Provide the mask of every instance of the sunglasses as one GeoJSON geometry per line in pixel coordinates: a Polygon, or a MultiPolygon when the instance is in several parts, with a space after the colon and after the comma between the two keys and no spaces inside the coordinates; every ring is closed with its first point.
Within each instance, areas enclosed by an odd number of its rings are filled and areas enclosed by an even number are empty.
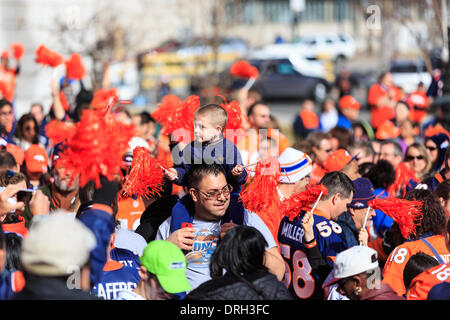
{"type": "Polygon", "coordinates": [[[423,160],[424,158],[424,156],[420,155],[418,156],[408,156],[406,157],[406,161],[411,161],[415,159],[419,160],[423,160]]]}
{"type": "Polygon", "coordinates": [[[434,151],[438,148],[430,146],[426,146],[426,150],[427,149],[431,151],[434,151]]]}

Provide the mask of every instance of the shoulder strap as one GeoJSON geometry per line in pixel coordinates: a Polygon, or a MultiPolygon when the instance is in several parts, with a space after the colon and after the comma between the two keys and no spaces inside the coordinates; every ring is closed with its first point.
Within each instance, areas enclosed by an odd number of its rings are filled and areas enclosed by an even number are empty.
{"type": "Polygon", "coordinates": [[[181,228],[181,224],[184,222],[188,222],[192,223],[194,217],[190,214],[194,209],[194,205],[191,197],[188,193],[187,195],[183,196],[172,209],[171,216],[170,234],[177,230],[181,228]]]}
{"type": "Polygon", "coordinates": [[[444,264],[445,263],[441,256],[440,256],[436,250],[431,244],[431,243],[424,238],[419,239],[426,244],[433,253],[435,257],[440,264],[444,264]]]}

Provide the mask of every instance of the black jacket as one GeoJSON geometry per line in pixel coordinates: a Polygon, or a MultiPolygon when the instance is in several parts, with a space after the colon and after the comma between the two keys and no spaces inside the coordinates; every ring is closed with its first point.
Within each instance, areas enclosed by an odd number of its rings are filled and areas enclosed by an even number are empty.
{"type": "Polygon", "coordinates": [[[347,248],[349,248],[353,246],[359,245],[358,236],[359,238],[359,231],[358,231],[351,215],[350,212],[346,211],[346,212],[339,216],[337,220],[337,223],[341,226],[347,244],[347,248]]]}
{"type": "Polygon", "coordinates": [[[149,242],[155,239],[159,226],[169,217],[171,216],[172,208],[177,202],[179,198],[177,195],[170,195],[161,198],[150,204],[145,210],[142,215],[140,219],[140,223],[135,232],[141,235],[148,242],[149,242]]]}
{"type": "Polygon", "coordinates": [[[26,275],[26,283],[23,289],[12,297],[12,300],[99,300],[99,298],[79,289],[69,289],[67,285],[67,280],[63,277],[51,277],[31,275],[26,275]]]}
{"type": "Polygon", "coordinates": [[[210,280],[202,284],[187,295],[185,299],[190,300],[291,300],[293,299],[289,292],[283,283],[279,281],[274,275],[266,271],[258,271],[245,277],[246,279],[263,292],[263,295],[259,295],[255,290],[245,283],[231,276],[226,275],[219,278],[210,280]]]}

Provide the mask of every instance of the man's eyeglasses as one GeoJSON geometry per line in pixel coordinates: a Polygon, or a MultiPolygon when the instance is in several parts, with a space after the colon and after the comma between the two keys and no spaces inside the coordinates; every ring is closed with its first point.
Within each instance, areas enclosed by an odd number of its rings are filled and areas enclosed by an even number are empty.
{"type": "Polygon", "coordinates": [[[206,193],[196,188],[193,188],[205,196],[208,200],[213,199],[218,199],[220,195],[223,195],[224,197],[228,197],[233,189],[231,185],[228,184],[223,188],[221,190],[211,191],[206,193]]]}
{"type": "Polygon", "coordinates": [[[424,158],[424,156],[420,155],[418,156],[408,156],[404,159],[406,159],[406,161],[411,161],[415,159],[419,160],[423,160],[424,158]]]}

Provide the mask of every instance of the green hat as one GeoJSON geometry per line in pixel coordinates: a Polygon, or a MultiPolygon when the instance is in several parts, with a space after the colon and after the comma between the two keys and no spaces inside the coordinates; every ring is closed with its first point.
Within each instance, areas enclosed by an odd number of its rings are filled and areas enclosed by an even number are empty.
{"type": "Polygon", "coordinates": [[[174,294],[191,290],[191,287],[186,277],[186,262],[184,254],[177,246],[170,242],[162,240],[156,240],[151,242],[145,247],[142,255],[140,258],[141,265],[143,265],[150,273],[155,274],[162,287],[166,292],[174,294]]]}

